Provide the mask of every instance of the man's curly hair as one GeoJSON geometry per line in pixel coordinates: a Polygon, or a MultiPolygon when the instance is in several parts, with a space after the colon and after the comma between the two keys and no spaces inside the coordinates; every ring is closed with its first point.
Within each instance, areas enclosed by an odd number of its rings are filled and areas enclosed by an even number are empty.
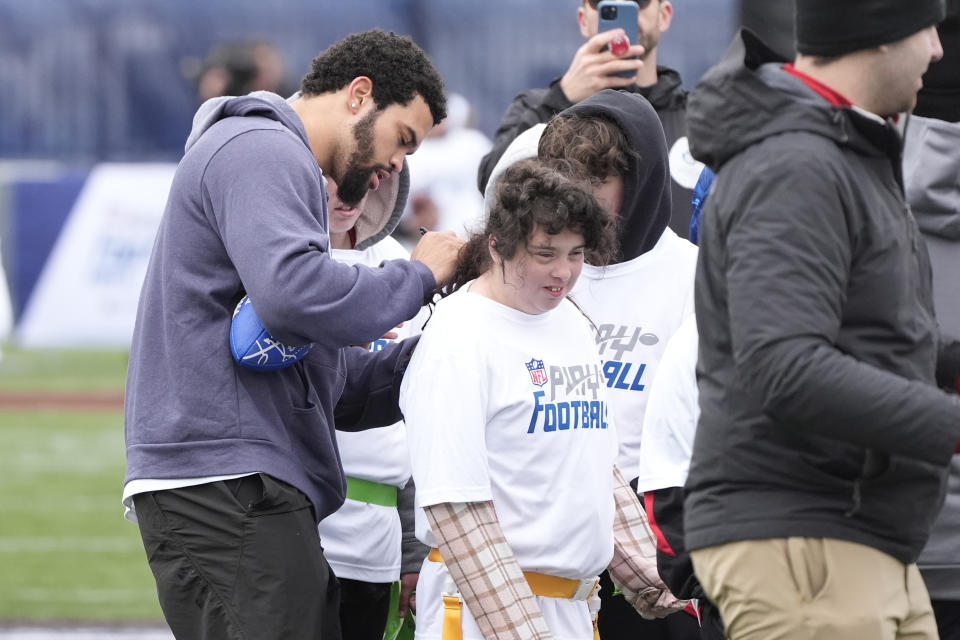
{"type": "Polygon", "coordinates": [[[437,124],[446,117],[446,102],[443,80],[423,50],[408,37],[376,29],[349,35],[333,44],[313,59],[311,69],[301,81],[301,93],[308,96],[337,91],[361,75],[372,79],[374,101],[379,111],[393,104],[407,105],[416,95],[422,96],[430,110],[434,123],[437,124]]]}
{"type": "Polygon", "coordinates": [[[566,174],[593,183],[601,182],[610,175],[626,176],[631,158],[635,160],[639,157],[631,148],[627,137],[618,124],[602,116],[574,114],[556,116],[549,121],[541,136],[538,146],[538,156],[540,160],[566,174]]]}

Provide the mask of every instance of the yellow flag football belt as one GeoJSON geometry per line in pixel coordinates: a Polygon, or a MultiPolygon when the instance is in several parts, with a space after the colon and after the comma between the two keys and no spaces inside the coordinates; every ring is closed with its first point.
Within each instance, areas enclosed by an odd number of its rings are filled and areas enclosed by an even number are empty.
{"type": "MultiPolygon", "coordinates": [[[[524,576],[534,595],[545,597],[587,601],[598,587],[600,582],[596,579],[580,580],[566,578],[530,571],[523,571],[524,576]]],[[[459,595],[449,595],[443,594],[444,616],[442,634],[442,640],[461,640],[461,615],[462,601],[459,595]]],[[[443,562],[442,556],[438,548],[432,548],[428,555],[428,559],[433,562],[443,562]]],[[[597,628],[594,620],[594,640],[599,640],[597,628]]]]}

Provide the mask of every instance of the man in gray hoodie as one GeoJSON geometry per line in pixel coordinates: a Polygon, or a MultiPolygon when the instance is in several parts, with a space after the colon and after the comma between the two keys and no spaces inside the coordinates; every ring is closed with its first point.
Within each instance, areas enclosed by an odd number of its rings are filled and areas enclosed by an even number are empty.
{"type": "Polygon", "coordinates": [[[944,497],[946,470],[960,439],[957,354],[942,339],[934,313],[929,257],[904,197],[901,172],[902,112],[912,110],[924,71],[943,54],[935,26],[944,16],[943,0],[797,0],[798,57],[790,65],[745,31],[691,93],[688,110],[692,154],[718,173],[703,214],[695,289],[699,350],[697,366],[700,412],[686,489],[684,529],[695,572],[710,600],[717,604],[731,639],[936,639],[937,631],[928,593],[915,563],[944,497]]]}
{"type": "Polygon", "coordinates": [[[451,234],[427,234],[408,260],[389,260],[376,269],[331,260],[324,173],[337,181],[341,201],[356,204],[391,173],[400,172],[404,159],[446,114],[442,80],[426,56],[410,39],[375,30],[348,36],[317,55],[295,101],[265,92],[208,101],[198,111],[170,192],[141,293],[128,370],[125,411],[127,466],[123,499],[129,518],[138,522],[165,616],[177,638],[339,638],[337,583],[323,556],[315,525],[344,502],[345,482],[334,435],[334,425],[356,429],[383,426],[400,419],[396,396],[412,343],[396,343],[375,354],[349,345],[369,343],[417,313],[425,297],[449,277],[460,242],[451,234]],[[292,366],[268,374],[239,367],[234,361],[227,342],[235,307],[248,294],[264,327],[280,341],[293,345],[314,344],[308,355],[292,366]]]}

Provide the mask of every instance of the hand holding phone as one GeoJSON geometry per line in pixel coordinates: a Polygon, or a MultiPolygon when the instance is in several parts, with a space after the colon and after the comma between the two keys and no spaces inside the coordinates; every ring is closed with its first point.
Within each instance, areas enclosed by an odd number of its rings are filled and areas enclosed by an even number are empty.
{"type": "MultiPolygon", "coordinates": [[[[596,33],[578,49],[569,67],[559,82],[559,86],[566,98],[573,103],[577,103],[603,89],[612,88],[616,89],[629,87],[636,82],[637,75],[644,63],[639,58],[645,53],[643,45],[636,44],[637,19],[634,17],[628,29],[617,27],[596,33]]],[[[633,9],[627,8],[625,16],[633,12],[633,16],[638,5],[634,2],[626,2],[621,4],[632,5],[633,9]]]]}
{"type": "MultiPolygon", "coordinates": [[[[619,57],[627,53],[629,46],[636,43],[638,38],[638,4],[630,0],[603,0],[597,5],[598,17],[598,34],[615,29],[622,29],[626,36],[626,44],[616,38],[612,41],[609,48],[612,53],[619,57]]],[[[636,76],[636,71],[625,70],[612,74],[626,78],[636,76]]]]}

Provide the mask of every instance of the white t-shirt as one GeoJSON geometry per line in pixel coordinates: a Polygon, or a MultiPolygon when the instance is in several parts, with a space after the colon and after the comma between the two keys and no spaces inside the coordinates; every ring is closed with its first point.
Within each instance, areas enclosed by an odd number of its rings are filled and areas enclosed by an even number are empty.
{"type": "MultiPolygon", "coordinates": [[[[401,559],[401,526],[397,509],[348,499],[340,509],[323,520],[318,527],[326,559],[338,577],[377,583],[391,582],[399,579],[401,559]]],[[[337,431],[336,436],[344,472],[348,476],[403,488],[411,474],[405,427],[402,421],[390,426],[356,432],[337,431]]],[[[409,254],[396,240],[389,236],[363,251],[333,249],[331,253],[333,259],[350,264],[363,264],[374,268],[386,259],[409,259],[409,254]]],[[[396,331],[400,340],[417,334],[425,319],[418,316],[396,331]]],[[[381,350],[389,341],[381,339],[371,343],[370,350],[381,350]]]]}
{"type": "Polygon", "coordinates": [[[605,267],[585,266],[571,296],[598,327],[597,347],[602,360],[605,385],[610,389],[609,398],[614,421],[618,427],[619,447],[617,465],[630,480],[640,455],[643,418],[651,385],[667,342],[686,317],[694,313],[693,292],[697,247],[667,228],[657,243],[650,251],[629,261],[605,267]]]}
{"type": "Polygon", "coordinates": [[[567,301],[548,313],[533,315],[509,308],[479,294],[463,289],[439,302],[407,369],[401,389],[400,404],[407,422],[413,474],[417,487],[417,537],[427,545],[437,546],[421,508],[434,504],[493,501],[501,527],[522,569],[578,579],[596,575],[611,562],[613,547],[613,521],[612,468],[616,451],[616,434],[606,409],[606,395],[592,331],[583,315],[567,301]]]}
{"type": "Polygon", "coordinates": [[[683,487],[687,477],[697,423],[699,416],[698,391],[695,371],[698,354],[698,336],[695,316],[690,315],[670,340],[662,357],[649,398],[643,428],[643,439],[638,470],[638,491],[642,492],[671,487],[683,487]]]}

